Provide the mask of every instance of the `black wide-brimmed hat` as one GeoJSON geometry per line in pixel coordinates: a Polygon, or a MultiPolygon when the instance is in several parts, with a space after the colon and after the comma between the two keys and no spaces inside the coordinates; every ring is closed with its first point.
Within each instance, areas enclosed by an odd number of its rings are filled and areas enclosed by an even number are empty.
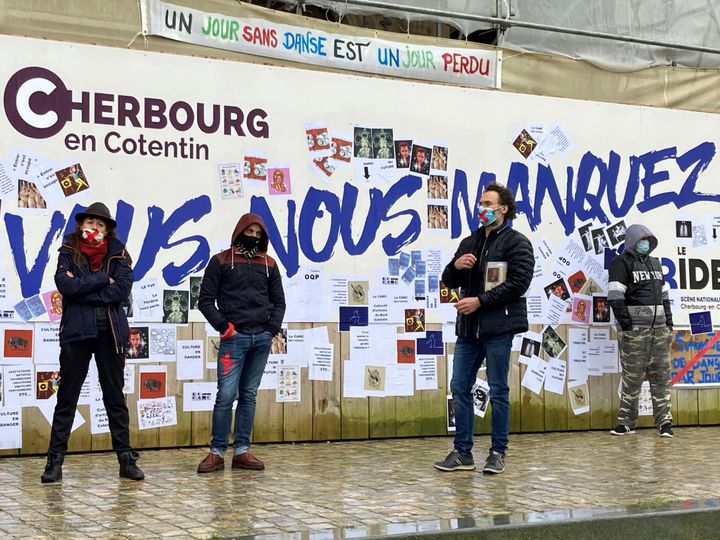
{"type": "Polygon", "coordinates": [[[113,219],[107,206],[101,202],[94,202],[83,212],[76,214],[75,218],[76,222],[80,223],[85,219],[90,216],[98,217],[105,221],[107,225],[110,229],[114,229],[116,226],[115,220],[113,219]]]}

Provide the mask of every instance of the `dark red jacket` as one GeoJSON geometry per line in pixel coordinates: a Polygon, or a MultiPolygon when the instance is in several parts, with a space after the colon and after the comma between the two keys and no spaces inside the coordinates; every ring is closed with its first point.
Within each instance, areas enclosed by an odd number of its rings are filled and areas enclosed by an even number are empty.
{"type": "Polygon", "coordinates": [[[249,213],[242,216],[235,227],[231,240],[231,248],[212,257],[205,270],[198,301],[198,307],[212,327],[222,334],[228,329],[228,323],[232,322],[237,332],[252,333],[267,331],[274,335],[280,331],[286,307],[281,277],[276,261],[267,254],[268,236],[262,218],[255,214],[249,213]],[[253,224],[261,226],[262,234],[258,251],[250,261],[234,247],[235,239],[248,227],[253,224]]]}

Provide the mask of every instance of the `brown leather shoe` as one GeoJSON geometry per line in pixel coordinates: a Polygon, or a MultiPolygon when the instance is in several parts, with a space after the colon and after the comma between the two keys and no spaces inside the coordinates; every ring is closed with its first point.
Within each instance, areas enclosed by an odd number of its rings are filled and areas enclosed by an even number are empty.
{"type": "Polygon", "coordinates": [[[197,471],[199,473],[208,473],[224,469],[224,458],[214,453],[210,452],[199,465],[197,471]]]}
{"type": "Polygon", "coordinates": [[[249,451],[244,453],[234,456],[232,462],[232,468],[236,469],[263,470],[265,467],[264,463],[258,459],[251,453],[249,451]]]}

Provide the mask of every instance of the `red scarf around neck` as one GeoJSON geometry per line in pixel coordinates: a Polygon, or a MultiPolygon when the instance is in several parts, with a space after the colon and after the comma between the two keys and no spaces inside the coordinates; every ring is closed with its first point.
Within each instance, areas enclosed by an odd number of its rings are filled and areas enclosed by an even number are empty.
{"type": "Polygon", "coordinates": [[[79,244],[79,248],[82,253],[87,256],[90,262],[92,271],[94,272],[98,271],[108,251],[108,244],[105,238],[99,243],[82,238],[81,237],[79,244]]]}

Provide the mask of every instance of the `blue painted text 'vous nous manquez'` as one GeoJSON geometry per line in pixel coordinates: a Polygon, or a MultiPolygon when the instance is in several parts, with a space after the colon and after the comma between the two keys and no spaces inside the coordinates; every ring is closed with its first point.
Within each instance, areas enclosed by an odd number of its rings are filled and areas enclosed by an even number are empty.
{"type": "MultiPolygon", "coordinates": [[[[524,215],[533,231],[541,225],[543,204],[548,200],[568,236],[578,224],[595,219],[607,224],[612,219],[624,217],[635,206],[642,213],[672,204],[679,208],[701,201],[720,202],[720,194],[696,193],[697,180],[714,158],[716,151],[714,143],[704,142],[679,155],[675,146],[630,157],[628,178],[619,178],[621,156],[612,150],[605,160],[589,152],[584,154],[576,171],[571,167],[566,168],[564,179],[558,178],[551,167],[539,165],[531,186],[530,170],[524,163],[512,162],[509,169],[506,184],[516,195],[518,212],[524,215]],[[685,177],[677,191],[668,190],[670,164],[678,167],[685,177]],[[603,208],[603,203],[612,213],[608,216],[603,208]]],[[[345,183],[341,194],[311,187],[298,210],[298,201],[287,199],[287,223],[277,223],[265,198],[252,196],[249,210],[262,216],[267,226],[271,244],[289,277],[298,273],[300,252],[310,261],[320,264],[331,259],[340,238],[344,251],[351,256],[362,256],[375,241],[382,224],[398,220],[406,225],[401,233],[383,235],[381,242],[384,252],[391,257],[420,236],[422,220],[419,211],[413,208],[393,209],[398,202],[423,191],[423,179],[414,175],[405,175],[384,191],[370,186],[367,192],[369,211],[359,216],[354,212],[361,192],[355,184],[345,183]],[[317,219],[328,221],[327,234],[320,237],[313,232],[317,219]],[[357,238],[352,233],[352,223],[364,222],[357,238]]],[[[187,222],[197,223],[212,210],[210,197],[204,195],[187,201],[167,215],[165,209],[155,206],[148,207],[148,223],[141,249],[135,260],[135,280],[142,280],[154,266],[159,252],[187,243],[195,243],[195,250],[188,259],[178,264],[174,262],[162,267],[162,276],[169,286],[179,285],[188,275],[201,271],[210,259],[210,244],[203,235],[195,235],[174,239],[176,231],[187,222]]],[[[23,217],[7,212],[4,217],[13,259],[20,281],[22,295],[27,298],[39,293],[49,260],[52,243],[73,230],[75,213],[82,211],[82,207],[76,206],[68,217],[57,210],[51,215],[48,231],[31,267],[26,257],[23,217]]],[[[461,236],[465,224],[471,231],[480,226],[475,209],[485,186],[497,180],[495,173],[482,172],[471,197],[466,172],[456,168],[450,204],[450,231],[453,239],[461,236]]],[[[120,199],[116,208],[117,234],[125,242],[131,229],[135,207],[120,199]]]]}

